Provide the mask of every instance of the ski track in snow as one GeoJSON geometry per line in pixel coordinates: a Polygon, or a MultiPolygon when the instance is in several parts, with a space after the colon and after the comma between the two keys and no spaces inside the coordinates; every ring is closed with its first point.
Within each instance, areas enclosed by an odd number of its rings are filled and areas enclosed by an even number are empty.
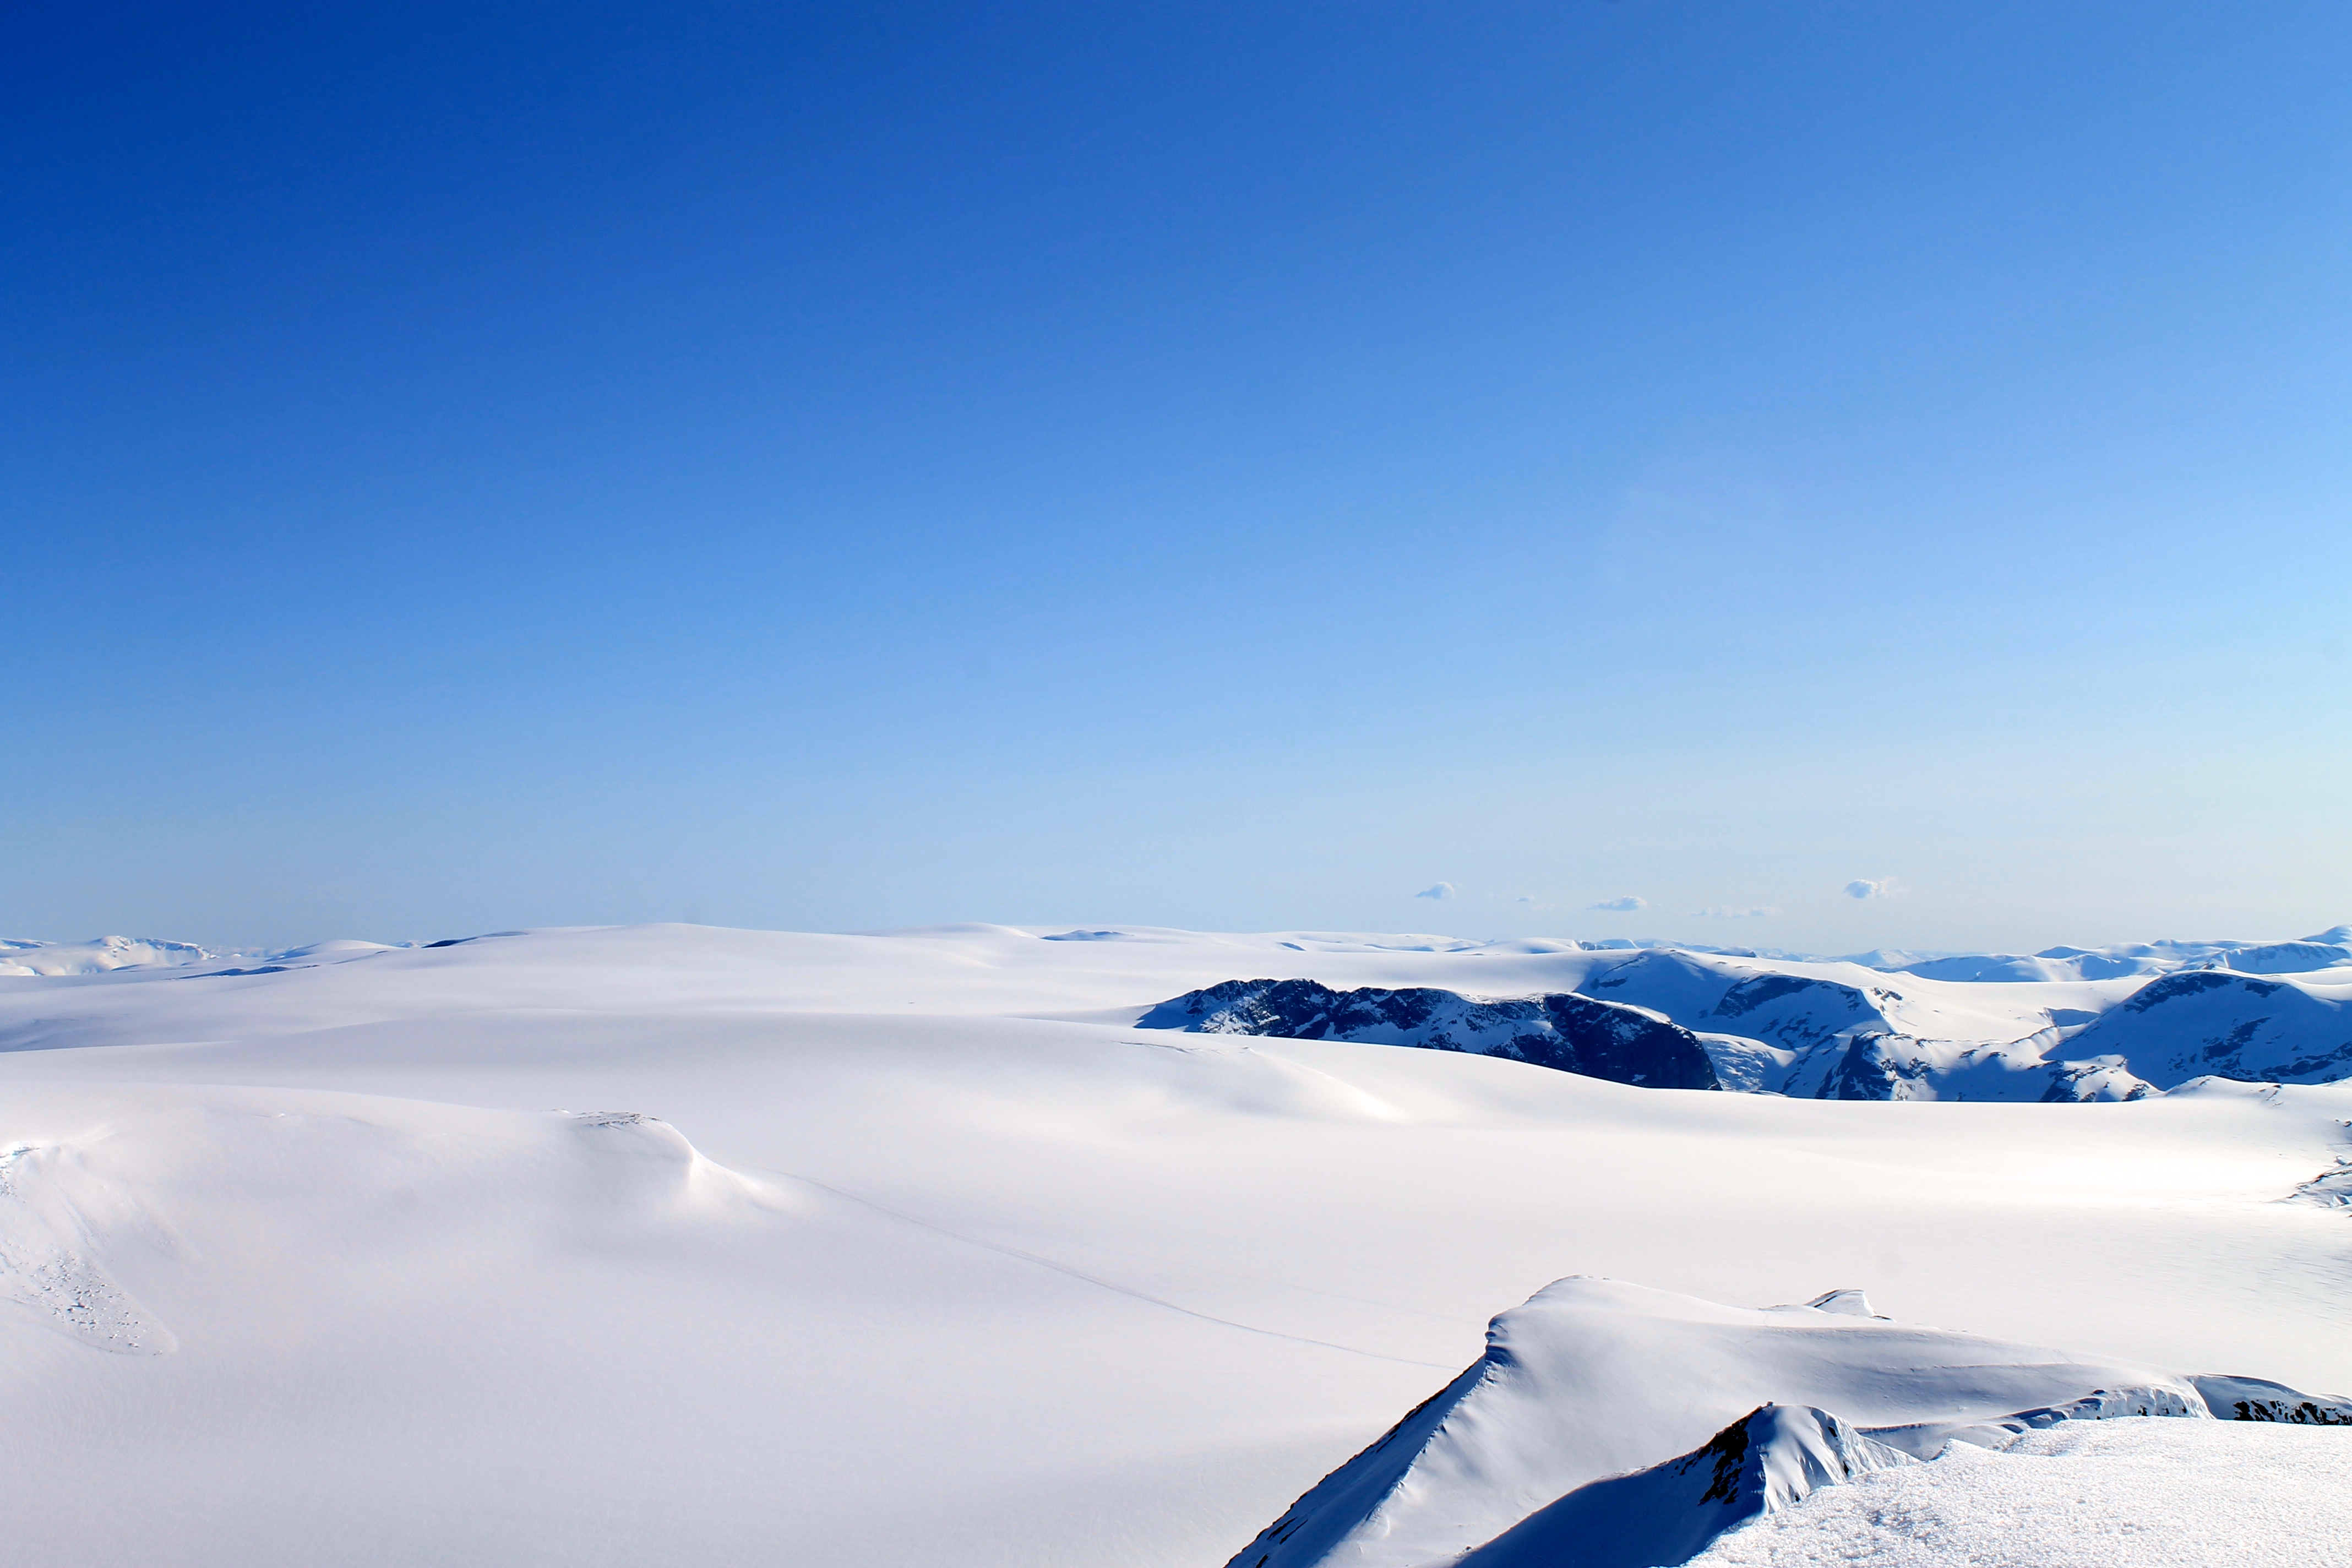
{"type": "Polygon", "coordinates": [[[806,1175],[792,1177],[896,1220],[947,1237],[962,1244],[992,1251],[1181,1315],[1234,1330],[1401,1364],[1419,1366],[1449,1373],[1454,1370],[1441,1363],[1393,1356],[1341,1343],[1273,1330],[1201,1311],[1098,1276],[1044,1256],[960,1232],[806,1175]]]}

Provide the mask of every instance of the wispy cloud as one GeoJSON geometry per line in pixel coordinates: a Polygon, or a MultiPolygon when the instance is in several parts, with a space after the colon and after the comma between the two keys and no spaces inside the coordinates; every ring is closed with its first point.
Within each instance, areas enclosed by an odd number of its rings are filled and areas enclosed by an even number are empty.
{"type": "Polygon", "coordinates": [[[1895,880],[1893,877],[1874,879],[1858,879],[1846,884],[1843,891],[1854,900],[1866,900],[1893,897],[1895,891],[1895,880]]]}
{"type": "Polygon", "coordinates": [[[1449,882],[1440,881],[1412,895],[1416,899],[1450,900],[1457,896],[1457,889],[1449,882]]]}
{"type": "Polygon", "coordinates": [[[1636,896],[1627,895],[1590,904],[1587,908],[1591,910],[1632,912],[1644,910],[1649,907],[1647,900],[1636,896]]]}
{"type": "Polygon", "coordinates": [[[1769,918],[1780,913],[1777,909],[1769,907],[1748,907],[1711,906],[1692,912],[1697,917],[1709,918],[1769,918]]]}

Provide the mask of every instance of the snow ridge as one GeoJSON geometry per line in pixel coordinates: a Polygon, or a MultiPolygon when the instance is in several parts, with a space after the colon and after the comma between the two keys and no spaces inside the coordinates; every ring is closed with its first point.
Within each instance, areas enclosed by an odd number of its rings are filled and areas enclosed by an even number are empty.
{"type": "Polygon", "coordinates": [[[1705,1046],[1690,1032],[1654,1011],[1566,993],[1523,999],[1479,1000],[1441,988],[1360,988],[1341,993],[1313,980],[1233,981],[1185,994],[1152,1008],[1138,1021],[1138,1027],[1375,1043],[1496,1056],[1616,1082],[1663,1088],[1713,1089],[1723,1088],[1705,1046]]]}
{"type": "Polygon", "coordinates": [[[1844,1484],[1857,1476],[1917,1463],[1910,1455],[1877,1443],[1825,1410],[1766,1404],[1723,1429],[1701,1447],[1646,1469],[1589,1483],[1561,1497],[1495,1539],[1458,1558],[1459,1568],[1645,1568],[1685,1563],[1727,1531],[1788,1508],[1822,1487],[1844,1484]]]}
{"type": "Polygon", "coordinates": [[[1322,1479],[1227,1563],[1228,1568],[1422,1568],[1491,1541],[1577,1488],[1688,1454],[1764,1402],[1841,1413],[1876,1446],[1910,1450],[1930,1434],[2030,1422],[2064,1406],[2204,1415],[2204,1402],[2188,1381],[2160,1371],[1895,1321],[1871,1313],[1858,1292],[1830,1292],[1812,1304],[1745,1310],[1594,1276],[1559,1279],[1490,1323],[1486,1354],[1372,1445],[1322,1479]]]}

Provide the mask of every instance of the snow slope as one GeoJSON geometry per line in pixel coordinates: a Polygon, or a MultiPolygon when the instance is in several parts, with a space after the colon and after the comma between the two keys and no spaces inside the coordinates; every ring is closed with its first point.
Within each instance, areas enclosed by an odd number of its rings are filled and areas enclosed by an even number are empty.
{"type": "Polygon", "coordinates": [[[1769,1514],[1781,1512],[1824,1487],[1850,1483],[1864,1475],[1917,1463],[1910,1455],[1874,1442],[1834,1415],[1816,1408],[1767,1405],[1735,1422],[1689,1454],[1633,1473],[1592,1481],[1566,1494],[1488,1542],[1455,1559],[1462,1568],[1650,1568],[1685,1562],[1719,1536],[1769,1514]]]}
{"type": "Polygon", "coordinates": [[[2111,1009],[2073,1040],[2069,1049],[2126,1057],[2155,1081],[2168,1087],[2191,1077],[2210,1074],[2256,1081],[2330,1081],[2352,1076],[2352,974],[2335,985],[2279,976],[2260,978],[2226,970],[2188,970],[2155,979],[2111,1009]]]}
{"type": "Polygon", "coordinates": [[[1861,1476],[1852,1485],[1819,1489],[1790,1508],[1723,1537],[1692,1562],[1692,1568],[1812,1568],[1830,1563],[1858,1568],[2335,1568],[2352,1560],[2352,1512],[2341,1501],[2352,1493],[2352,1429],[2309,1431],[2236,1423],[2128,1419],[2067,1424],[2029,1435],[2000,1453],[1962,1447],[1937,1463],[1861,1476]]]}
{"type": "Polygon", "coordinates": [[[1813,1304],[1746,1310],[1622,1281],[1576,1276],[1552,1284],[1490,1324],[1486,1352],[1443,1392],[1309,1491],[1232,1560],[1231,1568],[1419,1568],[1505,1536],[1467,1561],[1501,1565],[1542,1563],[1607,1512],[1695,1504],[1682,1490],[1711,1489],[1685,1468],[1655,1473],[1600,1496],[1567,1497],[1590,1485],[1696,1449],[1763,1403],[1820,1407],[1864,1428],[1932,1426],[1930,1453],[1948,1433],[2109,1392],[2203,1415],[2204,1403],[2186,1377],[2155,1368],[1863,1315],[1833,1295],[1813,1304]]]}
{"type": "MultiPolygon", "coordinates": [[[[2294,1195],[2351,1155],[2352,1087],[2203,1085],[2124,1105],[1879,1104],[1646,1090],[1470,1054],[1133,1029],[1154,1002],[1235,976],[1300,971],[1334,987],[1435,985],[1479,996],[1560,991],[1639,953],[1424,940],[1128,931],[1080,942],[989,926],[853,938],[653,927],[528,932],[436,948],[327,947],[268,960],[0,979],[0,1490],[14,1560],[103,1564],[717,1563],[1211,1568],[1478,1355],[1487,1318],[1566,1274],[1608,1275],[1717,1301],[1790,1301],[1855,1281],[1896,1316],[2131,1365],[2230,1373],[2313,1390],[2352,1387],[2341,1288],[2345,1210],[2294,1195]]],[[[1958,1017],[2006,1016],[2030,999],[1968,1000],[2005,987],[1895,980],[1958,1017]]],[[[2113,982],[2064,982],[2026,1010],[2074,1005],[2113,982]]]]}

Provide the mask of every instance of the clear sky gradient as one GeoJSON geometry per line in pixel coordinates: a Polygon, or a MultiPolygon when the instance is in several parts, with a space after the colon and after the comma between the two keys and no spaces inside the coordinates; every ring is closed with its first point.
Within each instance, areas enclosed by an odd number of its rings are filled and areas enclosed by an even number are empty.
{"type": "Polygon", "coordinates": [[[643,919],[840,930],[959,920],[1652,936],[1832,951],[2295,933],[2352,918],[2352,18],[2343,4],[1331,4],[60,7],[18,15],[0,71],[8,176],[0,185],[0,933],[268,942],[643,919]]]}

